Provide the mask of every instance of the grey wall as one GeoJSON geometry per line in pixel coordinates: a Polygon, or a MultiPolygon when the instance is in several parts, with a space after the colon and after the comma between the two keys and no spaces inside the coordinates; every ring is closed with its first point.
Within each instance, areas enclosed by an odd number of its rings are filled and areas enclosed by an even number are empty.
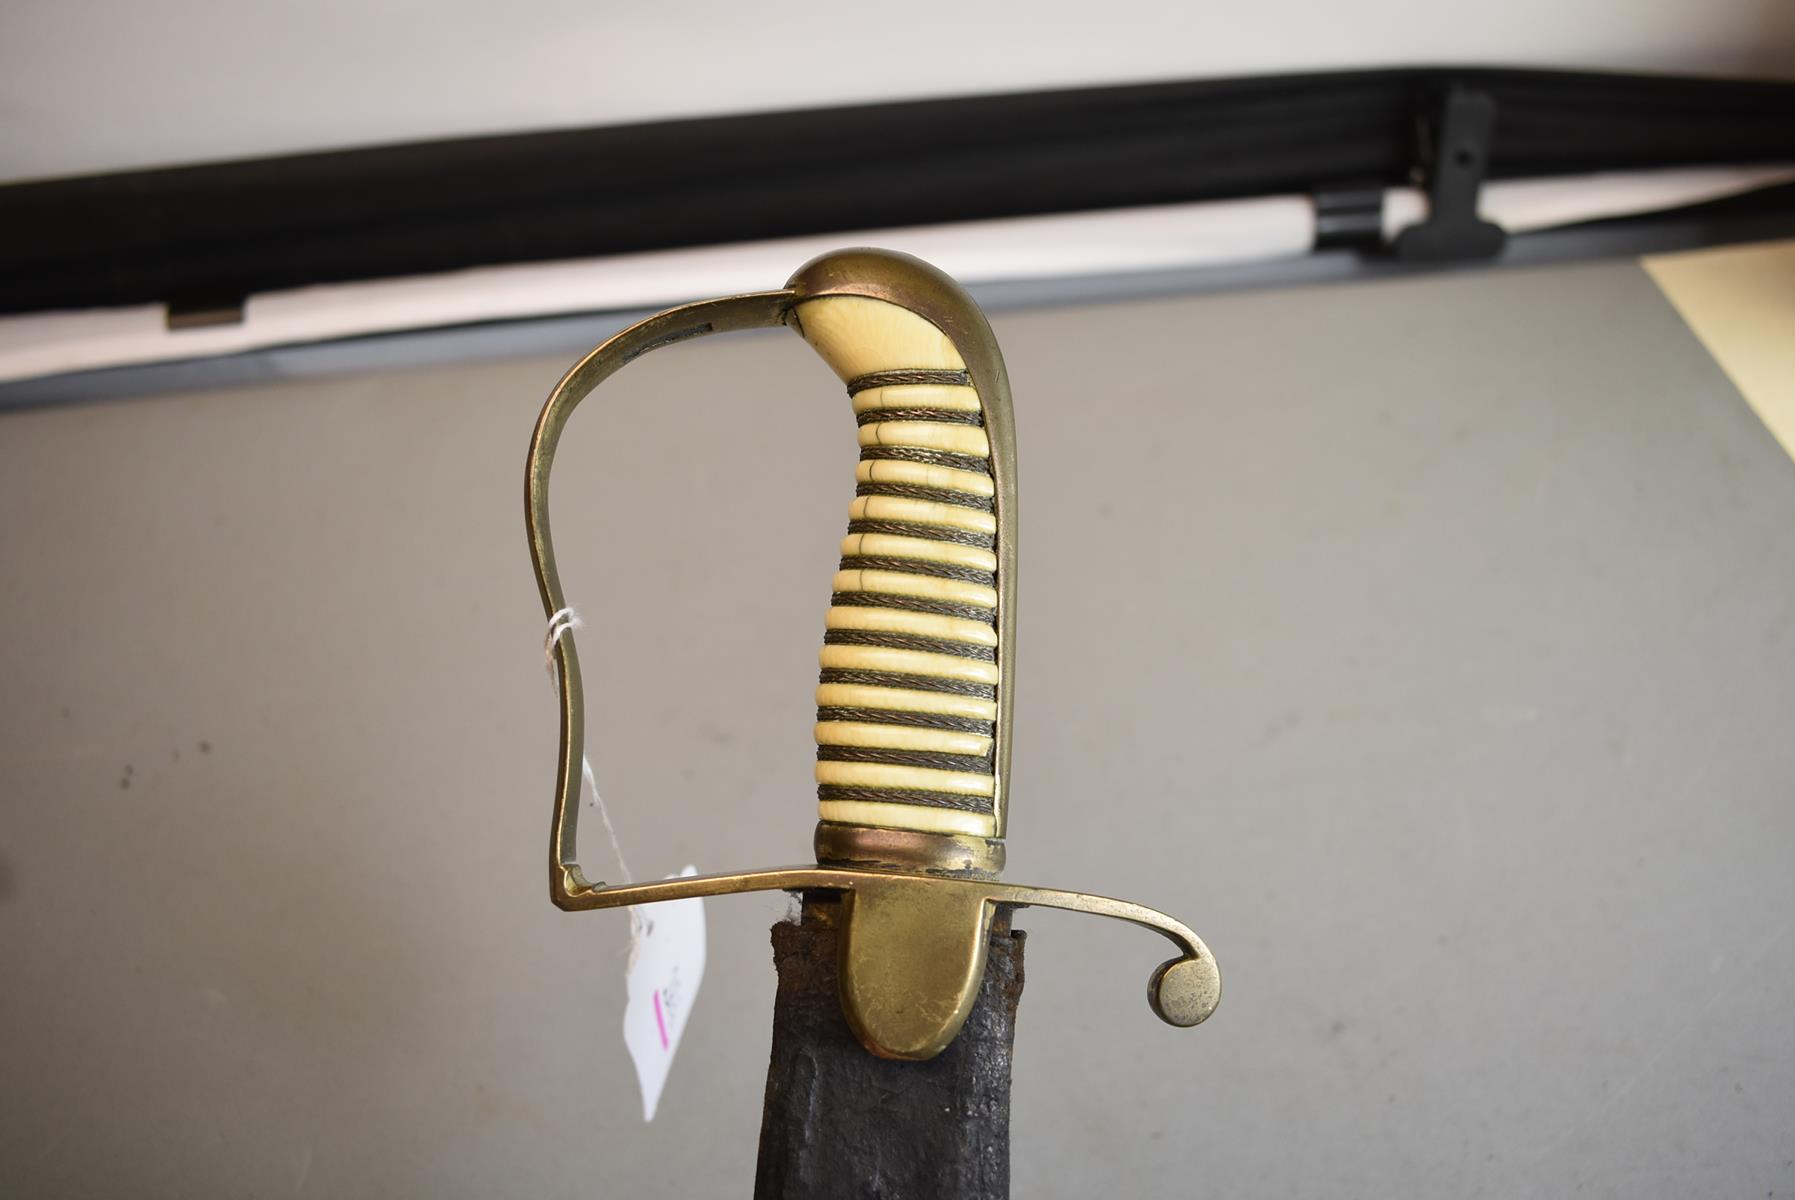
{"type": "MultiPolygon", "coordinates": [[[[1011,878],[1138,897],[1185,917],[1218,951],[1228,988],[1216,1019],[1191,1033],[1160,1027],[1140,999],[1158,940],[1110,922],[1034,912],[1016,1072],[1017,1196],[1756,1196],[1793,1185],[1795,833],[1795,470],[1635,266],[1614,264],[998,316],[1018,395],[1024,534],[1011,878]]],[[[15,414],[0,420],[0,962],[0,1193],[24,1196],[745,1195],[751,1175],[773,981],[765,932],[782,898],[710,903],[710,969],[657,1122],[642,1127],[621,1039],[623,919],[554,912],[543,880],[554,724],[519,516],[521,460],[535,410],[565,362],[522,360],[15,414]]],[[[637,873],[779,864],[807,853],[813,664],[852,455],[846,400],[797,339],[777,333],[687,346],[643,361],[603,390],[564,444],[555,513],[586,635],[598,768],[637,873]]]]}

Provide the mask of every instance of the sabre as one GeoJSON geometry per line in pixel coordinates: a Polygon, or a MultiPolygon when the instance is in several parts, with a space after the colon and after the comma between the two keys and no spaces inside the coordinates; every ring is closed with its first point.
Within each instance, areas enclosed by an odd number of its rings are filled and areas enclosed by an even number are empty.
{"type": "Polygon", "coordinates": [[[780,976],[756,1196],[1007,1196],[1010,1057],[1021,967],[1021,940],[1008,927],[1012,910],[1039,905],[1119,918],[1164,934],[1177,953],[1150,973],[1146,990],[1150,1009],[1171,1026],[1196,1026],[1217,1008],[1221,980],[1212,954],[1192,929],[1156,909],[1114,898],[1003,882],[1016,620],[1017,488],[1011,396],[1002,358],[984,315],[953,279],[912,257],[876,250],[827,254],[802,267],[782,289],[693,303],[657,314],[617,334],[573,366],[549,395],[535,428],[526,469],[526,527],[545,613],[566,608],[549,527],[549,480],[560,435],[578,403],[618,369],[647,352],[703,335],[784,324],[801,335],[846,385],[861,447],[848,523],[825,622],[815,728],[818,813],[812,864],[618,885],[587,880],[575,852],[584,745],[584,694],[573,636],[556,639],[561,730],[549,858],[550,897],[561,910],[584,911],[768,889],[802,895],[802,923],[774,928],[780,976]]]}

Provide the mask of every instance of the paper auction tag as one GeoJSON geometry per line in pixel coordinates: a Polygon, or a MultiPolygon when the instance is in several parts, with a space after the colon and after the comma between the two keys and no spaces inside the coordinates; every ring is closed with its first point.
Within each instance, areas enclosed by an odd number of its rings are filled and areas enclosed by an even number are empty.
{"type": "MultiPolygon", "coordinates": [[[[642,906],[631,911],[635,934],[626,981],[628,999],[623,1024],[624,1041],[636,1068],[646,1122],[652,1120],[705,970],[706,934],[702,899],[697,897],[642,906]]],[[[696,875],[696,868],[688,865],[679,877],[696,875]]]]}

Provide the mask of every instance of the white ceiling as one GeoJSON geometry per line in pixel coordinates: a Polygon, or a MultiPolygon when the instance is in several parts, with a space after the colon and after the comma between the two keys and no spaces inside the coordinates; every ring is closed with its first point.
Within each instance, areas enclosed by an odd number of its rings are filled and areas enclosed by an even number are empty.
{"type": "Polygon", "coordinates": [[[1078,85],[1336,68],[1453,62],[1795,77],[1795,5],[1779,0],[1525,0],[1476,5],[1420,0],[1282,3],[1033,0],[1018,4],[915,0],[826,6],[690,0],[659,5],[547,0],[499,4],[464,0],[0,0],[0,179],[33,178],[410,140],[802,106],[1078,85]]]}

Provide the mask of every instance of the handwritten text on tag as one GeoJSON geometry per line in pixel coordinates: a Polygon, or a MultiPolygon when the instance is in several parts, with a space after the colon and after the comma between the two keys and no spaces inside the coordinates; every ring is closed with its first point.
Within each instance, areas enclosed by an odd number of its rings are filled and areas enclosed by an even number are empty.
{"type": "MultiPolygon", "coordinates": [[[[702,898],[693,898],[637,907],[631,911],[635,935],[626,981],[628,999],[624,1019],[624,1039],[638,1075],[645,1121],[651,1122],[703,976],[706,953],[705,923],[702,898]]],[[[696,875],[696,868],[688,865],[680,876],[696,875]]]]}

